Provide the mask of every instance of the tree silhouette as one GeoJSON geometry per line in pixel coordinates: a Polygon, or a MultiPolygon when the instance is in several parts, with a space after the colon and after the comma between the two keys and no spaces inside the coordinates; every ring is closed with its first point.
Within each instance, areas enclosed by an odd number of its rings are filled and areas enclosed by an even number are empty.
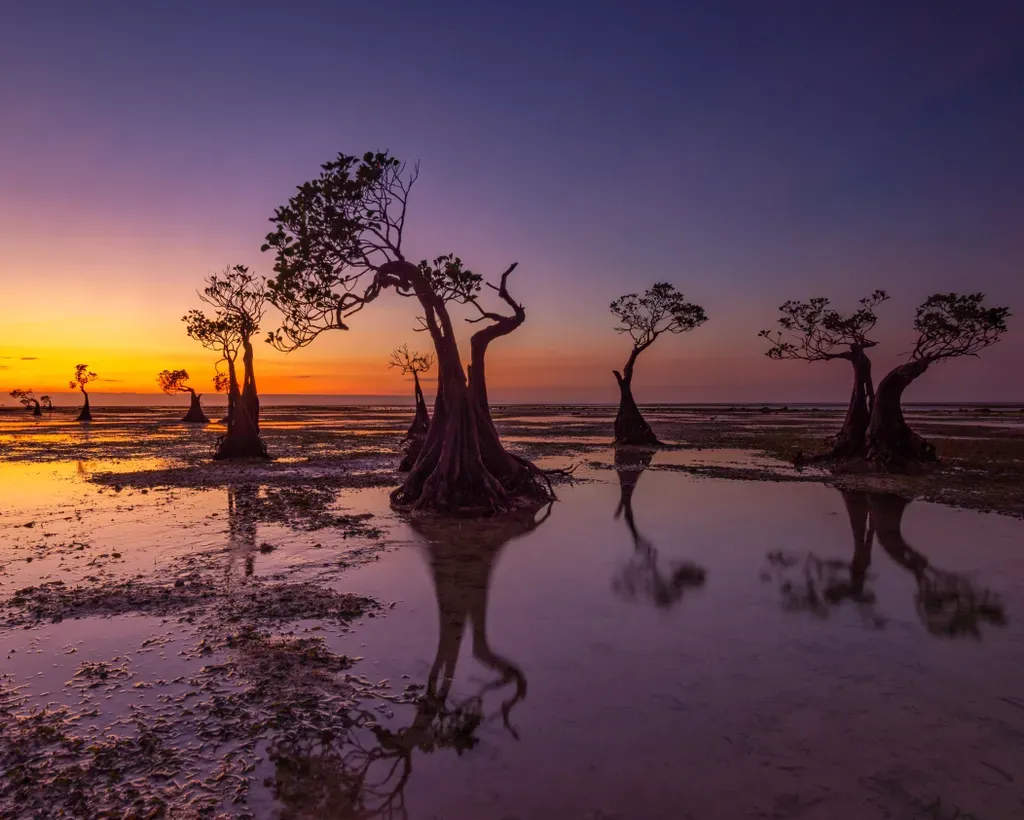
{"type": "Polygon", "coordinates": [[[677,563],[666,573],[659,565],[659,554],[652,542],[640,533],[636,524],[632,501],[639,477],[652,461],[653,451],[618,447],[615,451],[615,466],[620,486],[620,501],[615,513],[615,518],[624,518],[633,540],[634,554],[613,584],[614,589],[627,600],[647,599],[657,608],[668,609],[678,603],[687,589],[702,587],[706,579],[706,570],[690,562],[677,563]]]}
{"type": "Polygon", "coordinates": [[[10,392],[10,396],[18,400],[22,405],[31,410],[34,416],[42,416],[42,410],[40,401],[35,398],[32,390],[15,389],[10,392]]]}
{"type": "Polygon", "coordinates": [[[512,317],[489,313],[478,306],[481,277],[464,267],[460,258],[449,255],[414,264],[405,257],[403,247],[407,200],[417,172],[406,176],[404,164],[385,153],[366,153],[361,159],[343,154],[324,165],[320,177],[302,185],[289,202],[276,210],[264,250],[274,249],[276,278],[268,283],[271,299],[284,315],[283,325],[269,340],[281,349],[290,350],[309,344],[324,330],[346,329],[349,318],[373,302],[386,288],[419,301],[423,323],[433,342],[438,366],[438,385],[433,419],[421,450],[403,485],[392,493],[392,503],[399,508],[480,514],[511,508],[523,499],[549,499],[551,490],[543,474],[532,463],[505,450],[489,415],[483,358],[490,341],[511,332],[525,320],[525,310],[510,297],[506,281],[516,266],[512,265],[502,274],[498,295],[513,311],[512,317]],[[454,302],[475,304],[480,314],[476,321],[490,322],[470,339],[472,356],[468,374],[461,361],[449,305],[454,302]]]}
{"type": "Polygon", "coordinates": [[[776,360],[792,359],[813,362],[846,359],[853,366],[854,384],[843,426],[832,440],[830,456],[839,458],[863,455],[866,447],[866,437],[874,395],[870,360],[865,351],[877,344],[868,337],[877,322],[875,309],[889,298],[885,290],[877,290],[860,301],[860,308],[849,315],[840,313],[832,308],[828,299],[820,297],[803,302],[789,301],[780,306],[779,331],[762,330],[759,335],[773,344],[765,354],[776,360]]]}
{"type": "Polygon", "coordinates": [[[228,400],[227,433],[219,440],[215,459],[268,458],[267,450],[259,431],[259,401],[254,369],[254,352],[251,339],[258,331],[265,312],[267,296],[262,283],[244,264],[226,268],[222,274],[206,277],[207,286],[200,292],[200,299],[214,308],[214,318],[209,318],[200,310],[193,310],[184,317],[188,334],[210,349],[219,351],[228,368],[228,400]],[[237,374],[237,359],[240,352],[242,357],[242,381],[240,385],[237,374]]]}
{"type": "Polygon", "coordinates": [[[915,462],[937,460],[934,446],[912,431],[905,421],[902,410],[903,392],[934,363],[947,359],[965,356],[976,356],[984,349],[997,342],[1006,330],[1006,321],[1010,314],[1007,307],[985,307],[983,293],[966,294],[940,293],[931,296],[917,309],[914,325],[918,338],[907,362],[896,367],[885,376],[879,384],[871,414],[867,437],[868,457],[876,466],[889,470],[899,470],[915,462]]]}
{"type": "Polygon", "coordinates": [[[406,343],[392,352],[389,362],[389,368],[398,368],[402,375],[412,375],[414,380],[415,412],[414,419],[406,435],[405,441],[410,443],[399,468],[400,471],[407,471],[411,469],[417,458],[430,427],[430,418],[419,380],[419,373],[429,372],[435,361],[434,355],[410,351],[406,343]]]}
{"type": "Polygon", "coordinates": [[[218,370],[211,379],[215,392],[228,394],[229,398],[229,411],[221,421],[220,423],[227,424],[230,416],[230,380],[229,375],[218,370]]]}
{"type": "Polygon", "coordinates": [[[54,409],[50,395],[44,395],[40,397],[39,402],[42,408],[52,413],[54,409]]]}
{"type": "Polygon", "coordinates": [[[186,392],[190,394],[190,408],[181,421],[192,423],[210,423],[203,411],[200,400],[202,394],[197,394],[195,390],[186,383],[189,378],[188,372],[183,369],[170,371],[165,369],[158,374],[157,382],[162,392],[168,395],[186,392]]]}
{"type": "Polygon", "coordinates": [[[658,446],[660,442],[642,415],[635,401],[631,388],[635,364],[639,355],[648,348],[665,332],[677,334],[692,330],[708,320],[704,310],[700,305],[686,302],[683,296],[670,283],[658,282],[641,295],[634,293],[624,295],[611,302],[610,309],[619,322],[615,332],[629,335],[633,342],[633,347],[622,372],[613,371],[620,390],[620,402],[614,428],[616,445],[658,446]]]}
{"type": "MultiPolygon", "coordinates": [[[[982,623],[1003,626],[1006,622],[1005,609],[999,597],[990,590],[977,588],[968,576],[935,568],[926,556],[909,545],[902,533],[903,514],[910,501],[898,495],[887,493],[869,493],[840,490],[848,513],[854,544],[853,558],[849,563],[835,559],[822,559],[811,552],[802,563],[801,576],[796,582],[787,576],[787,571],[801,564],[796,557],[782,553],[769,553],[768,563],[777,569],[787,610],[808,611],[823,617],[834,607],[850,599],[865,607],[875,603],[875,595],[864,588],[875,539],[895,564],[913,575],[917,588],[915,599],[918,616],[930,634],[947,637],[980,637],[982,623]]],[[[872,614],[875,625],[883,625],[884,620],[872,614]]]]}
{"type": "Polygon", "coordinates": [[[84,397],[84,404],[77,419],[80,422],[87,422],[92,420],[89,397],[88,393],[85,388],[87,384],[97,379],[97,374],[88,370],[88,364],[77,364],[75,370],[75,374],[72,380],[69,381],[69,389],[79,389],[84,397]]]}

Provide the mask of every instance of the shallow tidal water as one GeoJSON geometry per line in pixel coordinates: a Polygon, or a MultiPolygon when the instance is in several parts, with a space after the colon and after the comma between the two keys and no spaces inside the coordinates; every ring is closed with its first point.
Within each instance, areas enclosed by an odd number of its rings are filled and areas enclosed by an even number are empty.
{"type": "Polygon", "coordinates": [[[441,651],[457,659],[454,690],[468,698],[498,676],[474,658],[474,614],[490,648],[518,667],[527,686],[503,726],[500,704],[514,693],[514,684],[492,694],[480,745],[467,753],[419,754],[405,794],[417,817],[713,818],[718,817],[931,817],[942,807],[978,817],[1024,817],[1024,645],[1014,604],[1024,605],[1020,556],[1022,525],[1013,520],[925,504],[909,506],[902,518],[902,534],[933,566],[970,577],[979,595],[989,588],[1002,599],[1005,619],[964,621],[963,632],[949,635],[941,618],[930,627],[920,611],[919,579],[875,543],[865,584],[870,600],[796,606],[780,587],[788,579],[801,585],[804,564],[793,565],[782,580],[767,556],[782,551],[804,561],[809,554],[850,564],[855,546],[842,494],[821,486],[692,479],[654,471],[639,478],[632,501],[637,528],[649,543],[638,551],[626,523],[613,517],[621,497],[617,483],[591,483],[562,491],[550,518],[534,531],[501,545],[467,532],[466,543],[406,548],[347,577],[347,588],[399,601],[393,613],[349,635],[379,677],[428,675],[438,648],[439,625],[469,618],[460,647],[441,651]],[[673,567],[693,563],[704,569],[704,583],[672,584],[673,567]],[[474,539],[488,554],[474,558],[474,539]]]}
{"type": "MultiPolygon", "coordinates": [[[[238,504],[254,502],[235,488],[112,489],[89,480],[100,469],[130,472],[134,464],[0,462],[0,597],[59,578],[74,584],[207,573],[227,584],[300,579],[380,600],[384,609],[339,629],[308,620],[281,627],[286,634],[318,635],[332,651],[358,660],[351,671],[376,685],[429,698],[401,698],[376,711],[382,732],[364,733],[360,755],[306,750],[300,762],[273,760],[260,745],[246,801],[219,809],[262,816],[637,820],[727,818],[1024,818],[1024,521],[875,494],[844,493],[824,485],[696,477],[671,470],[684,456],[672,451],[646,456],[596,451],[550,508],[486,522],[407,520],[389,511],[386,488],[340,489],[326,507],[333,512],[372,513],[382,535],[373,540],[329,526],[307,529],[279,518],[239,523],[238,504]]],[[[55,703],[96,705],[98,730],[117,732],[134,712],[163,718],[179,709],[187,678],[231,655],[230,644],[206,655],[189,649],[209,636],[181,617],[128,611],[0,628],[4,680],[31,697],[24,709],[55,703]],[[82,663],[108,662],[112,674],[93,690],[80,673],[82,663]]],[[[701,451],[698,461],[726,464],[749,454],[701,451]]],[[[203,753],[213,759],[224,750],[209,743],[203,753]]]]}

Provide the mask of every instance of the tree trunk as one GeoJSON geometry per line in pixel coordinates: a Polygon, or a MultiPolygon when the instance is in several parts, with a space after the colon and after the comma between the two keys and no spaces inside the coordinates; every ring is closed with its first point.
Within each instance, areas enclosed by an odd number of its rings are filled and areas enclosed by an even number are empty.
{"type": "Polygon", "coordinates": [[[418,377],[418,373],[413,372],[415,386],[414,390],[415,400],[415,414],[414,419],[406,435],[406,440],[412,439],[417,436],[424,437],[429,429],[430,421],[430,417],[418,377]]]}
{"type": "Polygon", "coordinates": [[[219,441],[214,460],[221,460],[255,458],[266,459],[270,458],[265,444],[259,434],[259,402],[256,386],[253,365],[253,351],[251,343],[246,338],[243,342],[243,386],[240,394],[234,364],[229,359],[229,407],[227,432],[219,441]]]}
{"type": "Polygon", "coordinates": [[[854,385],[843,426],[832,441],[832,449],[829,455],[834,458],[850,458],[864,455],[867,448],[866,440],[874,395],[870,360],[861,348],[853,347],[848,355],[854,370],[854,385]]]}
{"type": "Polygon", "coordinates": [[[200,400],[201,396],[194,391],[193,389],[189,388],[190,398],[190,408],[182,420],[182,422],[208,424],[209,420],[203,411],[200,400]]]}
{"type": "Polygon", "coordinates": [[[857,599],[863,598],[866,578],[871,562],[874,534],[873,528],[869,526],[869,505],[867,495],[863,493],[850,491],[841,491],[848,515],[852,533],[854,537],[854,553],[850,565],[850,580],[848,589],[831,589],[827,591],[830,599],[839,600],[846,597],[857,599]]]}
{"type": "Polygon", "coordinates": [[[33,416],[37,417],[41,417],[43,415],[40,403],[36,400],[32,412],[33,416]]]}
{"type": "Polygon", "coordinates": [[[632,373],[629,368],[624,376],[617,371],[613,371],[620,389],[620,403],[614,425],[614,445],[646,446],[651,447],[661,445],[650,426],[643,417],[634,399],[631,388],[632,373]]]}
{"type": "MultiPolygon", "coordinates": [[[[399,472],[409,472],[415,464],[425,444],[427,436],[431,428],[430,417],[427,411],[424,397],[419,382],[417,375],[414,371],[416,403],[416,415],[404,441],[405,451],[398,468],[399,472]]],[[[435,420],[443,403],[442,392],[440,384],[435,399],[435,420]]]]}
{"type": "MultiPolygon", "coordinates": [[[[549,500],[551,494],[539,471],[531,463],[506,452],[490,419],[488,407],[479,396],[487,394],[482,372],[470,383],[461,362],[453,326],[445,304],[415,265],[402,261],[381,268],[382,272],[398,277],[414,291],[424,311],[426,324],[434,344],[438,362],[438,397],[434,416],[418,456],[403,485],[391,494],[392,504],[401,509],[442,512],[459,515],[485,515],[512,508],[526,500],[549,500]]],[[[473,335],[474,340],[486,333],[495,336],[493,325],[473,335]]],[[[486,347],[478,343],[473,347],[482,351],[486,347]]]]}
{"type": "Polygon", "coordinates": [[[76,420],[80,422],[88,422],[92,421],[90,405],[88,393],[83,388],[81,391],[85,397],[85,401],[79,415],[76,420]]]}
{"type": "Polygon", "coordinates": [[[901,403],[904,390],[928,369],[929,360],[915,360],[894,368],[880,383],[875,398],[870,418],[867,440],[867,457],[878,468],[888,471],[900,471],[916,463],[937,461],[934,446],[911,430],[904,419],[901,403]]]}

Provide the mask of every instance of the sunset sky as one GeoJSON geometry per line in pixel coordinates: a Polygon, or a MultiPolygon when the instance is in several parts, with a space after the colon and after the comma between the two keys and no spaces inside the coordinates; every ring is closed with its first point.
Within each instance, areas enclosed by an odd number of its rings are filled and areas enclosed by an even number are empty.
{"type": "MultiPolygon", "coordinates": [[[[879,286],[894,296],[881,310],[876,377],[910,347],[913,307],[934,290],[982,290],[1015,312],[1007,339],[978,359],[944,364],[914,386],[909,401],[1024,400],[1024,90],[1024,2],[994,2],[617,2],[65,2],[7,3],[0,32],[0,381],[4,396],[15,386],[63,395],[76,362],[98,371],[97,400],[118,403],[114,393],[153,393],[159,369],[184,367],[208,390],[214,356],[186,337],[180,317],[194,306],[204,276],[239,262],[270,275],[272,259],[259,251],[272,211],[336,153],[385,149],[422,167],[409,214],[408,255],[427,258],[453,250],[478,272],[495,275],[516,259],[513,293],[527,307],[527,325],[492,347],[491,394],[495,401],[613,401],[617,396],[611,369],[623,365],[630,345],[614,332],[608,301],[661,279],[707,308],[709,323],[688,335],[662,338],[639,362],[634,388],[640,401],[844,401],[851,378],[844,366],[769,362],[756,331],[772,325],[785,299],[826,295],[842,308],[879,286]]],[[[408,394],[412,387],[386,365],[389,350],[403,342],[423,346],[412,303],[389,295],[307,349],[286,355],[260,344],[256,368],[262,393],[408,394]]]]}

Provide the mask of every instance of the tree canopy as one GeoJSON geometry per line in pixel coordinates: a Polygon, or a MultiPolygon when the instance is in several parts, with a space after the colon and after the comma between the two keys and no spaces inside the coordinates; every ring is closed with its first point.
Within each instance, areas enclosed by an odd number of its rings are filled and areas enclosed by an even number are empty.
{"type": "Polygon", "coordinates": [[[943,359],[976,355],[982,350],[996,343],[1007,329],[1006,321],[1010,315],[1008,307],[988,307],[984,306],[985,294],[938,293],[929,297],[917,309],[913,326],[919,335],[910,356],[911,361],[935,362],[943,359]]]}
{"type": "Polygon", "coordinates": [[[176,393],[189,393],[194,392],[192,388],[185,383],[190,379],[187,370],[182,369],[174,370],[167,370],[165,369],[158,374],[156,380],[162,392],[169,395],[176,393]]]}
{"type": "Polygon", "coordinates": [[[879,289],[859,301],[860,307],[848,315],[832,309],[830,300],[821,296],[803,302],[791,300],[778,307],[782,314],[778,319],[779,331],[763,330],[758,334],[773,344],[765,354],[774,359],[795,359],[807,361],[819,361],[847,357],[849,348],[868,348],[877,345],[868,336],[877,323],[876,308],[889,299],[887,291],[879,289]]]}
{"type": "Polygon", "coordinates": [[[28,407],[37,406],[41,403],[35,398],[33,390],[14,389],[11,390],[9,395],[19,401],[23,406],[28,407]]]}
{"type": "Polygon", "coordinates": [[[84,392],[85,388],[90,382],[94,381],[98,378],[97,373],[88,370],[88,364],[77,364],[75,368],[75,374],[72,380],[69,380],[69,389],[78,389],[84,392]]]}
{"type": "Polygon", "coordinates": [[[611,302],[610,309],[620,323],[614,329],[621,334],[629,334],[636,350],[642,350],[650,346],[664,332],[676,334],[694,329],[707,321],[707,316],[703,307],[686,301],[682,293],[669,283],[661,282],[655,284],[642,295],[635,293],[626,294],[611,302]]]}

